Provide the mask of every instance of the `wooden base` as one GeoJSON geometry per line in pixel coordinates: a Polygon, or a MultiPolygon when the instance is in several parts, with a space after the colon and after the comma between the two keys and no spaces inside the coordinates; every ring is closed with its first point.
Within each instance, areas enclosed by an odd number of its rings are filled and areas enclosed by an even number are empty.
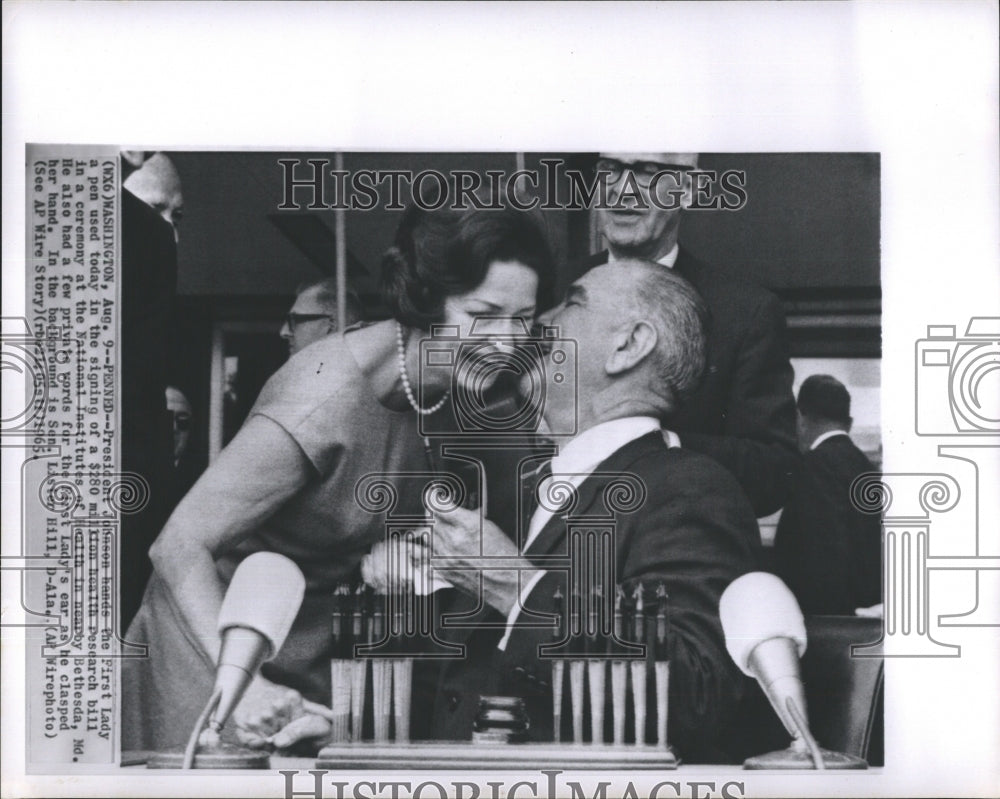
{"type": "MultiPolygon", "coordinates": [[[[195,754],[193,769],[270,769],[270,764],[268,751],[251,750],[226,744],[220,744],[216,746],[199,749],[195,754]]],[[[183,766],[184,753],[180,750],[152,753],[146,763],[148,769],[179,769],[183,766]]]]}
{"type": "MultiPolygon", "coordinates": [[[[772,752],[748,758],[744,763],[744,769],[753,770],[815,770],[815,765],[808,751],[791,748],[772,752]]],[[[827,750],[821,748],[820,753],[822,757],[824,768],[830,770],[856,770],[869,768],[867,762],[861,758],[843,753],[827,750]]]]}
{"type": "Polygon", "coordinates": [[[673,750],[649,746],[628,746],[536,743],[486,744],[467,742],[388,743],[362,743],[330,745],[321,750],[315,765],[317,769],[366,769],[371,768],[400,770],[419,769],[449,770],[506,769],[522,769],[531,767],[560,768],[568,770],[676,770],[679,762],[673,750]]]}

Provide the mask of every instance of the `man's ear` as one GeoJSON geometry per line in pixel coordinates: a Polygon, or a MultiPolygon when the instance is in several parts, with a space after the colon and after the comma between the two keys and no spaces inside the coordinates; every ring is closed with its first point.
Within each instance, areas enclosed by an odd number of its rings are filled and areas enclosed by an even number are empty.
{"type": "Polygon", "coordinates": [[[608,358],[604,368],[609,375],[620,374],[633,368],[654,350],[658,342],[658,335],[654,326],[645,320],[640,320],[626,324],[616,333],[615,346],[608,358]]]}

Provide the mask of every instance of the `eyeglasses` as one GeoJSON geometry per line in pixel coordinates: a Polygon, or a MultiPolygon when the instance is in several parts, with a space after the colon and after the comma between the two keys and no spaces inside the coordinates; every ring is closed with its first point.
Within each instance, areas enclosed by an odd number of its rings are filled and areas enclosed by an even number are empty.
{"type": "Polygon", "coordinates": [[[173,427],[175,431],[184,432],[189,430],[191,426],[191,415],[185,412],[175,412],[173,415],[173,427]]]}
{"type": "Polygon", "coordinates": [[[334,316],[327,314],[311,314],[289,313],[286,317],[286,323],[290,331],[294,333],[297,325],[308,322],[323,320],[333,320],[334,316]]]}
{"type": "Polygon", "coordinates": [[[595,167],[595,173],[607,173],[610,183],[615,183],[621,179],[626,170],[632,172],[637,182],[644,187],[648,187],[654,178],[659,174],[668,173],[676,175],[683,172],[693,171],[694,167],[689,165],[668,164],[650,161],[640,161],[627,163],[611,158],[600,158],[595,167]]]}

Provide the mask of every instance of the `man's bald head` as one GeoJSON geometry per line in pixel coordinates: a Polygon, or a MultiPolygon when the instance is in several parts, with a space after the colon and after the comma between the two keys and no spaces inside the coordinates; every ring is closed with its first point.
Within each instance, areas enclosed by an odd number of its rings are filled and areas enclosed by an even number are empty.
{"type": "Polygon", "coordinates": [[[543,324],[558,326],[561,338],[575,340],[578,353],[577,369],[580,403],[561,403],[556,395],[546,399],[545,416],[551,427],[576,413],[582,428],[625,415],[651,415],[665,417],[674,412],[699,385],[705,362],[705,333],[707,312],[703,301],[691,285],[670,269],[654,262],[628,258],[589,270],[571,285],[562,304],[539,317],[543,324]]]}
{"type": "Polygon", "coordinates": [[[148,158],[126,178],[123,184],[125,188],[159,213],[174,229],[175,239],[178,238],[178,227],[183,211],[183,197],[180,177],[172,161],[163,152],[157,152],[148,158]]]}
{"type": "Polygon", "coordinates": [[[657,345],[651,355],[664,397],[674,409],[684,402],[700,384],[706,360],[706,331],[708,320],[707,306],[694,288],[683,278],[672,270],[657,263],[641,259],[627,258],[599,268],[610,286],[615,286],[625,303],[632,309],[628,314],[638,319],[644,319],[656,329],[657,345]]]}

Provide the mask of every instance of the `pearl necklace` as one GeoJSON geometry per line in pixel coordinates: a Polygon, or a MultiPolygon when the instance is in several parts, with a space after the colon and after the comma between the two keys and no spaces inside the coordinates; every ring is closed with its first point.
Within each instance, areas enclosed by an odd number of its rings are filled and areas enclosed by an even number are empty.
{"type": "Polygon", "coordinates": [[[406,346],[404,340],[402,323],[396,321],[397,352],[398,362],[400,375],[406,397],[413,410],[421,415],[429,415],[435,413],[445,404],[449,397],[450,391],[446,392],[444,396],[435,404],[428,408],[421,408],[418,404],[413,393],[406,368],[405,359],[406,346]]]}

